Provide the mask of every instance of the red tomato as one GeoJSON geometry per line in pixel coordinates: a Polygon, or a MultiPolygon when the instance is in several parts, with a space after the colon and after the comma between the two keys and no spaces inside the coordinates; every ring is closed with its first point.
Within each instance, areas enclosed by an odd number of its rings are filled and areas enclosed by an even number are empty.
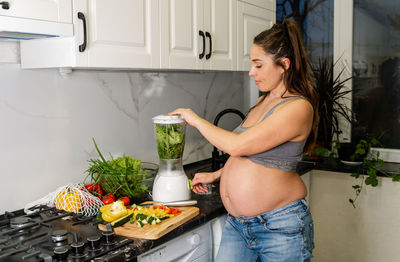
{"type": "Polygon", "coordinates": [[[115,201],[111,199],[113,198],[103,198],[102,202],[106,205],[109,204],[113,203],[115,201]]]}
{"type": "Polygon", "coordinates": [[[117,200],[119,200],[125,203],[123,204],[126,206],[128,206],[130,202],[130,199],[129,198],[125,196],[126,197],[122,197],[117,200]]]}
{"type": "Polygon", "coordinates": [[[103,203],[106,204],[106,205],[111,203],[115,201],[115,197],[114,194],[110,193],[106,194],[102,199],[103,203]]]}
{"type": "Polygon", "coordinates": [[[90,183],[92,184],[86,184],[85,186],[87,190],[91,193],[93,191],[94,187],[94,183],[90,183]]]}
{"type": "Polygon", "coordinates": [[[111,198],[114,202],[116,198],[114,194],[110,193],[108,193],[103,197],[106,198],[111,198]]]}
{"type": "Polygon", "coordinates": [[[94,195],[100,198],[101,198],[101,197],[103,193],[102,189],[101,188],[98,184],[92,183],[88,184],[85,185],[85,186],[88,191],[94,195]]]}

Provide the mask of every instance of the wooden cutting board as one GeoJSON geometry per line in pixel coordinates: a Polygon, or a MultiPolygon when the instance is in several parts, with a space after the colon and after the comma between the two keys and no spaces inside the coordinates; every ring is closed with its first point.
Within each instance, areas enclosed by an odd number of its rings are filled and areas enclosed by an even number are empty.
{"type": "MultiPolygon", "coordinates": [[[[185,207],[175,207],[182,211],[180,214],[162,221],[162,223],[154,225],[144,225],[143,227],[139,227],[136,223],[130,224],[132,223],[128,222],[121,226],[113,228],[115,234],[128,237],[144,239],[148,239],[152,240],[157,239],[176,228],[193,218],[199,214],[199,208],[191,206],[185,207]]],[[[99,224],[99,229],[106,232],[106,226],[102,224],[99,224]]]]}

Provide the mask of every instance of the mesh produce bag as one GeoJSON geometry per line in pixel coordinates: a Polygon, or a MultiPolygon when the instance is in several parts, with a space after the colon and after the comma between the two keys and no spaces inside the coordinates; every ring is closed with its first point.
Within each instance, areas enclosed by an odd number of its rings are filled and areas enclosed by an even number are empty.
{"type": "Polygon", "coordinates": [[[98,198],[87,191],[83,184],[69,184],[69,185],[60,187],[55,191],[50,193],[44,197],[40,199],[25,206],[25,213],[30,214],[28,213],[33,212],[28,209],[37,205],[46,205],[50,207],[54,207],[58,209],[79,214],[86,216],[95,216],[99,212],[99,208],[104,205],[102,201],[98,198]]]}

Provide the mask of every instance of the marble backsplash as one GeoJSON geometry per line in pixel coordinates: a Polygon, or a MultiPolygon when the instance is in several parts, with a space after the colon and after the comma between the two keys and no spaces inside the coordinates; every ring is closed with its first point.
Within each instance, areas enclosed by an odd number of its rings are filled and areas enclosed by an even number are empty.
{"type": "MultiPolygon", "coordinates": [[[[0,116],[1,122],[0,151],[0,194],[1,198],[0,213],[22,208],[28,203],[38,199],[59,187],[72,182],[83,182],[89,159],[98,157],[91,139],[95,138],[103,154],[127,155],[147,161],[158,163],[154,134],[151,118],[156,115],[166,113],[178,107],[191,107],[196,113],[212,122],[217,113],[227,108],[236,108],[245,113],[249,105],[249,78],[246,72],[154,72],[74,70],[71,74],[64,76],[60,75],[57,69],[31,70],[23,70],[18,63],[14,64],[7,63],[0,66],[0,116]]],[[[193,162],[211,157],[212,146],[206,141],[196,129],[188,126],[184,156],[184,165],[193,162]]],[[[241,121],[238,117],[230,114],[221,119],[221,128],[232,129],[241,121]]]]}

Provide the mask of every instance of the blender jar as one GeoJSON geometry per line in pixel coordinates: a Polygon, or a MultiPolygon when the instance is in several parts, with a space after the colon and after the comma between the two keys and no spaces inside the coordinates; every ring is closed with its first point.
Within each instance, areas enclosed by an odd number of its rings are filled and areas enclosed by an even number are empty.
{"type": "Polygon", "coordinates": [[[182,116],[178,116],[160,115],[153,118],[154,128],[158,153],[160,160],[159,169],[153,185],[152,197],[155,202],[167,202],[174,201],[189,200],[191,196],[188,180],[182,165],[182,159],[185,141],[185,122],[182,116]]]}

